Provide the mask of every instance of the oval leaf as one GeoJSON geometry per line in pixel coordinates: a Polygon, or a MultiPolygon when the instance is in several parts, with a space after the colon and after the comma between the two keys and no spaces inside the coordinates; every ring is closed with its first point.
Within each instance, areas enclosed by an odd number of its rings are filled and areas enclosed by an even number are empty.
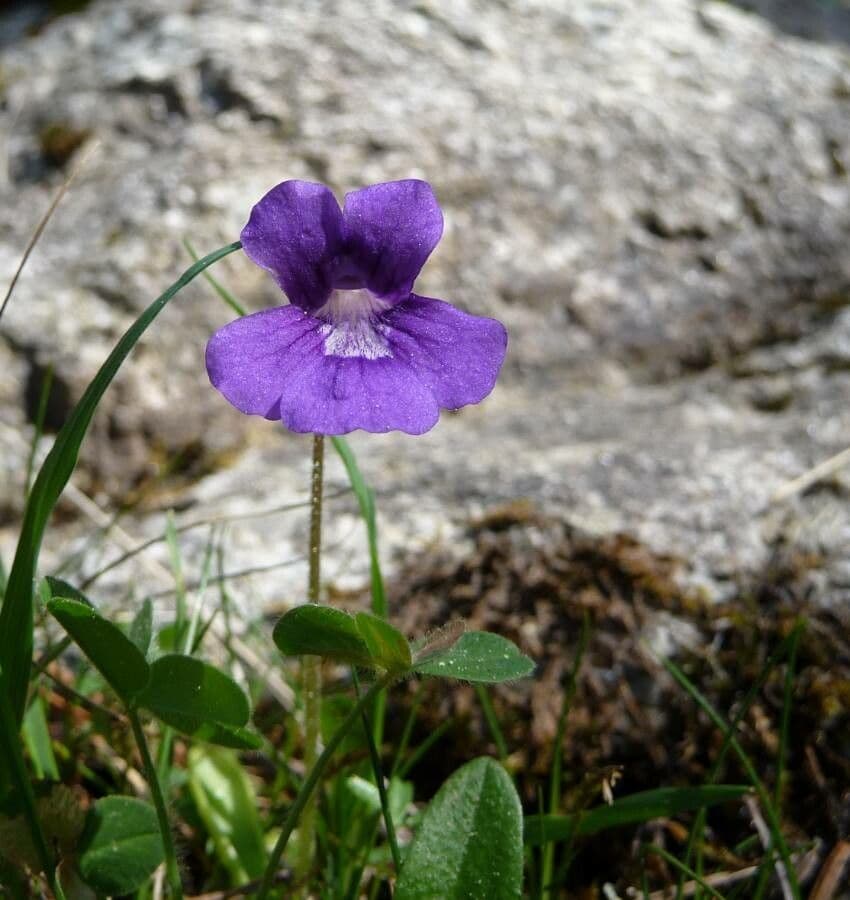
{"type": "Polygon", "coordinates": [[[642,823],[661,817],[670,817],[679,813],[737,799],[749,790],[749,785],[706,785],[701,787],[681,788],[663,788],[640,792],[618,799],[611,805],[601,805],[578,814],[566,815],[536,815],[525,817],[525,839],[528,846],[536,846],[552,841],[567,840],[577,836],[588,836],[613,827],[642,823]]]}
{"type": "Polygon", "coordinates": [[[508,775],[498,763],[488,758],[479,758],[467,764],[453,774],[440,789],[428,807],[402,868],[395,895],[396,900],[513,900],[522,896],[522,817],[520,800],[508,775]]]}
{"type": "Polygon", "coordinates": [[[375,662],[366,643],[360,633],[354,618],[346,613],[330,607],[313,604],[306,604],[290,610],[276,624],[273,635],[274,642],[285,656],[314,655],[339,662],[373,668],[375,662]]]}
{"type": "Polygon", "coordinates": [[[498,635],[486,632],[466,632],[450,648],[432,654],[414,664],[413,671],[426,675],[464,680],[472,682],[495,683],[513,680],[530,675],[534,669],[534,662],[527,657],[510,641],[498,635]]]}
{"type": "Polygon", "coordinates": [[[145,657],[131,640],[116,626],[104,618],[90,605],[79,600],[60,596],[48,601],[48,609],[121,698],[128,702],[148,684],[151,672],[145,657]]]}
{"type": "Polygon", "coordinates": [[[159,658],[150,666],[151,678],[146,688],[137,698],[138,704],[152,713],[163,722],[186,734],[202,740],[233,746],[228,740],[246,734],[240,730],[247,723],[250,713],[249,703],[243,691],[231,678],[210,665],[190,656],[171,654],[159,658]]]}
{"type": "Polygon", "coordinates": [[[411,650],[407,640],[401,633],[386,621],[369,613],[361,612],[356,615],[355,620],[359,632],[373,658],[375,664],[388,671],[397,672],[407,671],[412,663],[411,650]]]}
{"type": "Polygon", "coordinates": [[[99,800],[89,812],[80,847],[79,869],[84,881],[100,895],[123,895],[133,892],[143,885],[164,859],[163,846],[154,807],[134,798],[114,796],[99,800]]]}

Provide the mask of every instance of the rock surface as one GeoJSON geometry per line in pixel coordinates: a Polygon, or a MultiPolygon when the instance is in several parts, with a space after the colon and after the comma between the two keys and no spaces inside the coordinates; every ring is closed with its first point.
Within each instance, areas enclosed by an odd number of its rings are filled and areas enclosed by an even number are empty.
{"type": "MultiPolygon", "coordinates": [[[[850,597],[848,472],[778,504],[770,499],[780,486],[846,446],[850,432],[850,181],[850,63],[843,46],[803,41],[725,3],[684,0],[391,2],[235,0],[101,0],[5,47],[0,63],[0,120],[5,158],[0,180],[0,284],[8,282],[31,232],[68,168],[92,152],[30,261],[0,326],[0,508],[3,558],[10,559],[22,491],[22,466],[44,369],[52,362],[60,390],[47,421],[57,426],[127,323],[186,266],[185,237],[204,253],[236,238],[253,202],[279,179],[323,180],[339,191],[404,176],[431,180],[446,212],[446,233],[416,288],[504,320],[512,338],[501,384],[483,406],[449,415],[425,438],[352,436],[364,470],[378,490],[386,562],[434,541],[461,542],[463,521],[521,498],[594,534],[627,532],[659,553],[682,559],[682,578],[714,599],[766,564],[781,546],[812,556],[811,588],[825,604],[850,597]]],[[[171,304],[124,368],[98,415],[74,483],[105,508],[117,500],[137,503],[121,534],[83,559],[88,572],[136,539],[162,534],[164,508],[177,505],[182,520],[249,512],[305,496],[309,442],[234,413],[206,382],[202,357],[207,336],[233,315],[200,281],[171,304]]],[[[303,511],[232,523],[222,537],[227,571],[298,557],[307,531],[303,511]]],[[[351,497],[333,501],[326,579],[338,587],[353,587],[365,577],[362,532],[351,497]]],[[[300,599],[304,574],[302,562],[236,582],[235,592],[251,611],[300,599]]],[[[281,302],[272,281],[239,256],[214,270],[251,309],[281,302]]],[[[86,496],[76,496],[77,510],[48,538],[44,565],[54,565],[92,529],[86,496]]],[[[167,586],[162,548],[153,547],[137,570],[139,591],[167,586]]],[[[187,565],[197,568],[209,533],[199,528],[186,533],[187,565]]],[[[345,480],[335,460],[330,471],[332,490],[345,480]]],[[[123,567],[107,583],[118,589],[129,577],[123,567]]]]}

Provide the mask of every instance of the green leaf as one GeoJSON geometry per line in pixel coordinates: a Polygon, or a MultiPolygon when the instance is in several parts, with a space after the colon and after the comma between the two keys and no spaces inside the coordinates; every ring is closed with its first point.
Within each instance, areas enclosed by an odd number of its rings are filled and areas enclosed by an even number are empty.
{"type": "Polygon", "coordinates": [[[370,564],[372,611],[381,618],[387,618],[387,607],[378,551],[376,515],[374,492],[367,484],[359,468],[354,454],[345,438],[338,436],[330,438],[346,469],[351,486],[356,496],[362,517],[366,525],[370,564]]]}
{"type": "MultiPolygon", "coordinates": [[[[40,547],[48,520],[76,464],[78,453],[98,404],[123,362],[148,327],[172,298],[199,274],[212,264],[241,247],[241,242],[235,242],[208,255],[185,271],[182,276],[146,309],[127,330],[104,363],[61,429],[36,478],[28,498],[15,555],[0,613],[0,662],[5,672],[5,683],[16,724],[20,725],[24,712],[33,647],[33,584],[40,547]]],[[[5,781],[0,774],[0,792],[5,781]]]]}
{"type": "Polygon", "coordinates": [[[153,807],[137,799],[119,796],[112,796],[99,800],[89,813],[80,848],[79,869],[84,881],[99,894],[116,896],[131,893],[143,885],[165,858],[156,814],[153,807]]]}
{"type": "Polygon", "coordinates": [[[133,620],[131,624],[129,635],[130,639],[145,657],[149,651],[152,635],[152,628],[153,618],[152,603],[150,598],[146,598],[133,620]]]}
{"type": "Polygon", "coordinates": [[[673,816],[686,811],[718,804],[739,798],[751,788],[745,785],[707,785],[693,788],[663,788],[640,792],[618,799],[611,805],[601,805],[577,814],[561,815],[532,815],[525,818],[525,839],[527,845],[535,846],[549,842],[569,839],[574,836],[589,836],[610,828],[649,821],[656,818],[673,816]]]}
{"type": "MultiPolygon", "coordinates": [[[[397,824],[401,823],[405,814],[413,801],[414,793],[413,783],[393,776],[388,784],[387,793],[391,818],[397,824]]],[[[382,811],[379,789],[376,784],[357,775],[352,775],[346,781],[346,786],[353,796],[369,808],[372,813],[379,815],[382,811]]]]}
{"type": "Polygon", "coordinates": [[[512,642],[498,635],[486,632],[466,632],[451,647],[431,653],[413,663],[413,671],[426,675],[464,680],[473,682],[496,683],[513,680],[530,675],[534,669],[534,662],[522,654],[512,642]]]}
{"type": "Polygon", "coordinates": [[[369,613],[361,612],[355,616],[356,626],[374,661],[379,667],[389,671],[406,672],[412,664],[411,651],[408,641],[400,632],[387,622],[369,613]]]}
{"type": "Polygon", "coordinates": [[[110,685],[125,702],[129,702],[145,687],[150,677],[150,669],[143,655],[132,641],[116,626],[104,618],[91,606],[74,599],[55,597],[47,605],[50,612],[56,618],[110,685]]]}
{"type": "Polygon", "coordinates": [[[243,691],[230,677],[208,664],[189,656],[170,654],[157,659],[150,665],[151,675],[148,685],[137,699],[138,704],[149,711],[166,724],[187,735],[213,743],[241,747],[250,733],[242,730],[250,715],[249,703],[243,691]]]}
{"type": "Polygon", "coordinates": [[[39,592],[42,600],[46,604],[55,597],[60,597],[75,600],[92,608],[93,605],[89,599],[79,590],[64,580],[53,576],[46,576],[39,584],[39,592]]]}
{"type": "Polygon", "coordinates": [[[36,695],[26,712],[23,724],[23,737],[32,762],[33,768],[37,779],[50,779],[58,781],[60,776],[53,750],[47,723],[44,704],[40,696],[36,695]]]}
{"type": "Polygon", "coordinates": [[[424,816],[408,853],[397,884],[394,900],[515,900],[521,896],[523,859],[521,805],[515,789],[505,770],[491,758],[479,758],[463,766],[448,779],[431,802],[424,816]]]}
{"type": "Polygon", "coordinates": [[[253,786],[233,752],[205,747],[192,747],[188,760],[189,787],[202,821],[213,840],[217,856],[230,874],[232,885],[236,886],[263,873],[267,860],[262,827],[257,810],[257,797],[253,786]]]}
{"type": "Polygon", "coordinates": [[[283,654],[289,656],[314,655],[344,663],[368,667],[373,667],[373,658],[367,645],[360,633],[354,618],[346,613],[331,607],[314,604],[305,604],[289,611],[277,622],[273,634],[274,642],[283,654]]]}

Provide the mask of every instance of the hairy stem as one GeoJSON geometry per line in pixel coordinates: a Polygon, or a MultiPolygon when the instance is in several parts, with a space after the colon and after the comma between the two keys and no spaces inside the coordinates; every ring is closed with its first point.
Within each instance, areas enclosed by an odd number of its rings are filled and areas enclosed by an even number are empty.
{"type": "MultiPolygon", "coordinates": [[[[313,448],[311,478],[311,504],[309,554],[308,602],[319,604],[320,600],[320,573],[324,443],[324,435],[316,434],[313,439],[313,448]]],[[[305,717],[305,741],[304,758],[306,771],[310,771],[316,766],[320,736],[321,706],[321,661],[319,657],[308,656],[303,659],[302,671],[305,717]]],[[[295,865],[296,881],[306,880],[312,864],[315,839],[315,825],[316,809],[314,803],[309,803],[304,810],[299,831],[295,865]]]]}
{"type": "Polygon", "coordinates": [[[142,760],[148,785],[158,818],[165,856],[167,876],[173,899],[182,900],[183,894],[180,873],[164,798],[156,768],[152,759],[137,711],[129,707],[127,711],[133,732],[142,760]]]}

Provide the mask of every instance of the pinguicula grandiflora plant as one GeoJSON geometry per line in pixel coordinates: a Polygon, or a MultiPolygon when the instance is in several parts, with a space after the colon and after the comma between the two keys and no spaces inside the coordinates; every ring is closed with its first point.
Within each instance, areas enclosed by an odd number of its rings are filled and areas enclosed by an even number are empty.
{"type": "MultiPolygon", "coordinates": [[[[514,900],[523,894],[523,871],[530,873],[534,897],[555,897],[573,861],[577,839],[610,828],[697,809],[683,863],[655,844],[643,845],[640,855],[659,854],[679,875],[678,895],[688,887],[720,897],[703,877],[705,808],[754,790],[772,841],[758,870],[760,890],[777,870],[790,897],[800,897],[792,859],[780,826],[779,802],[770,796],[734,735],[767,674],[749,692],[730,727],[671,662],[664,665],[724,735],[711,779],[718,779],[725,754],[736,754],[750,784],[651,789],[614,802],[562,812],[561,748],[569,706],[587,639],[586,627],[573,663],[557,728],[548,802],[525,819],[506,760],[508,750],[484,686],[531,675],[534,664],[503,636],[470,630],[453,620],[413,643],[391,624],[381,574],[374,498],[343,435],[351,431],[424,433],[436,424],[440,411],[477,403],[491,392],[503,362],[508,338],[502,325],[413,292],[414,280],[442,234],[442,214],[429,184],[408,180],[365,187],[348,195],[342,208],[325,186],[292,180],[276,186],[254,208],[240,240],[198,259],[126,331],[60,430],[29,492],[15,556],[7,578],[0,577],[0,891],[16,900],[34,895],[76,900],[103,896],[182,897],[184,879],[174,838],[177,824],[206,833],[210,872],[226,874],[229,896],[375,897],[391,889],[397,900],[514,900]],[[215,614],[203,621],[200,602],[187,614],[176,525],[169,521],[166,532],[177,589],[173,620],[155,633],[151,602],[143,601],[128,628],[100,613],[87,595],[97,578],[131,553],[73,584],[59,576],[37,579],[39,552],[48,520],[74,469],[80,447],[98,404],[128,354],[167,304],[202,272],[240,317],[211,337],[205,358],[211,382],[238,409],[313,436],[307,602],[290,609],[260,641],[302,661],[299,720],[285,709],[283,746],[252,727],[249,699],[230,674],[198,656],[215,614]],[[450,775],[422,813],[412,810],[413,786],[404,776],[429,745],[427,740],[405,757],[417,708],[415,702],[395,749],[384,742],[385,691],[395,682],[415,676],[474,682],[501,759],[476,758],[450,775]],[[90,665],[66,692],[69,701],[106,716],[117,740],[134,742],[150,800],[121,795],[121,789],[77,761],[65,760],[71,779],[57,761],[39,688],[51,665],[74,643],[90,665]],[[370,558],[372,605],[355,615],[322,604],[320,573],[324,437],[329,435],[344,464],[366,525],[370,558]],[[205,270],[240,249],[274,276],[289,302],[251,315],[205,270]],[[322,721],[321,662],[351,668],[351,697],[322,721]],[[269,777],[272,812],[261,814],[254,784],[241,765],[259,750],[269,777]],[[354,740],[369,762],[348,759],[328,778],[330,761],[354,740]],[[46,621],[35,642],[36,613],[48,612],[67,633],[59,641],[46,621]],[[110,699],[120,710],[92,701],[92,683],[110,699]],[[91,782],[84,805],[78,795],[83,772],[91,782]]],[[[799,628],[771,659],[789,661],[788,700],[799,628]]],[[[203,564],[199,598],[209,577],[212,542],[203,564]]],[[[781,769],[789,724],[785,704],[779,764],[781,769]]]]}
{"type": "Polygon", "coordinates": [[[313,435],[308,602],[286,613],[274,628],[273,641],[284,655],[302,657],[304,777],[254,889],[260,899],[278,890],[280,860],[297,825],[298,841],[286,892],[313,895],[316,824],[312,796],[334,752],[353,728],[363,722],[399,896],[469,896],[469,884],[480,897],[519,896],[522,874],[521,808],[510,778],[494,760],[483,759],[458,772],[403,860],[393,821],[391,790],[382,771],[384,690],[395,681],[415,674],[492,684],[529,675],[534,664],[506,639],[451,623],[412,645],[388,620],[377,552],[374,500],[342,435],[352,431],[425,433],[437,423],[440,411],[479,402],[491,392],[505,356],[508,335],[500,322],[467,314],[446,302],[412,293],[415,279],[443,232],[442,212],[428,183],[409,180],[370,186],[348,194],[342,210],[328,187],[294,180],[277,185],[254,208],[239,241],[198,260],[126,333],[76,407],[45,460],[29,496],[22,532],[0,613],[0,711],[2,718],[0,789],[4,822],[23,829],[20,852],[1,850],[4,870],[41,874],[54,896],[143,892],[154,871],[164,862],[170,894],[182,897],[182,881],[162,774],[175,731],[199,742],[244,750],[262,747],[262,739],[248,728],[249,700],[230,676],[196,657],[199,620],[176,622],[174,651],[157,655],[151,646],[151,606],[146,603],[128,633],[100,613],[82,592],[59,578],[44,578],[38,593],[68,635],[33,664],[34,578],[46,522],[73,470],[77,454],[99,400],[136,341],[174,294],[210,265],[238,248],[274,275],[289,303],[232,321],[210,339],[205,357],[211,382],[237,408],[313,435]],[[133,798],[103,797],[65,833],[53,823],[53,807],[69,800],[30,781],[20,737],[31,679],[74,641],[120,701],[138,749],[154,807],[133,798]],[[321,605],[320,562],[324,436],[333,436],[354,488],[368,529],[372,571],[372,613],[350,614],[321,605]],[[357,698],[320,753],[321,661],[351,665],[357,698]],[[149,747],[142,716],[157,719],[163,727],[157,763],[149,747]],[[445,817],[458,820],[442,862],[433,860],[434,841],[446,843],[445,817]],[[472,833],[469,820],[486,807],[489,821],[472,833]],[[356,670],[372,682],[361,695],[356,670]]]}

